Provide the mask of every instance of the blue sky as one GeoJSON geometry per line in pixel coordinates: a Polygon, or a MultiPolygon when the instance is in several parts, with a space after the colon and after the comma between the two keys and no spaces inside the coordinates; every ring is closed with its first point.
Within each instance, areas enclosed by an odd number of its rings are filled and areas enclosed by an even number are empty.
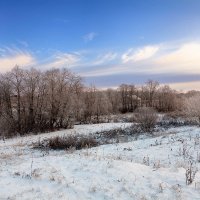
{"type": "Polygon", "coordinates": [[[18,0],[0,0],[0,71],[5,72],[9,70],[17,64],[25,68],[31,67],[31,66],[42,69],[47,69],[53,67],[66,67],[73,71],[78,73],[83,76],[87,84],[94,84],[100,87],[110,87],[118,85],[121,83],[133,83],[140,84],[151,78],[156,79],[163,83],[169,83],[178,88],[184,89],[188,89],[187,86],[196,87],[196,82],[200,81],[200,0],[80,0],[18,0]]]}

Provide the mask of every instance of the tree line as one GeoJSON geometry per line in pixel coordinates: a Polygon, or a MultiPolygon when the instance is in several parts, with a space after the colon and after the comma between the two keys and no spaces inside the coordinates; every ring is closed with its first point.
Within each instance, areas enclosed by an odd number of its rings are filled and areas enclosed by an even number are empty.
{"type": "Polygon", "coordinates": [[[133,84],[122,84],[116,89],[101,90],[94,87],[86,87],[82,78],[79,76],[66,69],[53,69],[42,71],[33,68],[29,69],[23,69],[17,66],[10,71],[0,75],[0,135],[5,135],[10,136],[18,134],[23,134],[33,132],[40,132],[49,131],[62,128],[71,128],[75,122],[83,123],[100,122],[101,116],[121,113],[132,112],[139,107],[152,107],[161,112],[172,112],[181,108],[182,100],[182,95],[173,90],[168,86],[161,86],[157,81],[149,80],[143,86],[139,87],[133,84]]]}

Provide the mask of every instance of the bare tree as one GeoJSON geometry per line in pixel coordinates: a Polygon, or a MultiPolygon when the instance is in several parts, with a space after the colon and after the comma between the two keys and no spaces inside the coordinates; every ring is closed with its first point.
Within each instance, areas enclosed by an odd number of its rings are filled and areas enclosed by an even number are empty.
{"type": "Polygon", "coordinates": [[[24,71],[18,66],[17,66],[13,68],[10,73],[8,73],[7,77],[9,81],[10,83],[11,81],[14,97],[16,97],[17,103],[17,131],[20,133],[22,129],[22,98],[21,100],[23,90],[24,88],[23,82],[24,78],[24,71]]]}
{"type": "Polygon", "coordinates": [[[27,114],[26,132],[29,132],[33,130],[34,128],[35,122],[35,118],[37,113],[38,107],[37,108],[38,102],[37,102],[38,100],[37,95],[39,91],[39,86],[41,75],[40,71],[37,70],[32,68],[33,69],[27,70],[24,73],[24,95],[26,106],[27,114]]]}
{"type": "Polygon", "coordinates": [[[106,95],[110,104],[111,104],[111,112],[114,114],[118,113],[120,110],[121,101],[120,100],[120,95],[118,91],[118,90],[111,89],[107,89],[106,91],[106,95]]]}
{"type": "Polygon", "coordinates": [[[158,90],[157,94],[158,98],[158,103],[157,101],[156,108],[159,110],[157,111],[168,112],[175,111],[177,108],[177,101],[176,92],[173,90],[167,85],[160,87],[158,90]]]}
{"type": "Polygon", "coordinates": [[[129,112],[131,112],[138,107],[138,96],[139,94],[137,88],[136,89],[135,85],[129,85],[124,84],[120,85],[119,89],[121,100],[122,107],[121,110],[122,113],[129,112]]]}
{"type": "Polygon", "coordinates": [[[147,95],[147,99],[148,105],[149,107],[153,107],[153,103],[155,100],[154,98],[156,95],[157,90],[159,86],[159,82],[152,80],[148,80],[145,85],[143,89],[146,90],[147,95]]]}
{"type": "Polygon", "coordinates": [[[96,91],[95,95],[94,110],[94,114],[96,117],[96,122],[99,123],[100,121],[100,116],[106,115],[110,114],[111,110],[111,104],[108,99],[105,92],[103,91],[96,91]]]}
{"type": "Polygon", "coordinates": [[[194,117],[198,119],[198,120],[200,124],[200,95],[198,94],[189,98],[185,99],[184,105],[185,109],[184,110],[185,114],[189,116],[190,117],[194,117]]]}

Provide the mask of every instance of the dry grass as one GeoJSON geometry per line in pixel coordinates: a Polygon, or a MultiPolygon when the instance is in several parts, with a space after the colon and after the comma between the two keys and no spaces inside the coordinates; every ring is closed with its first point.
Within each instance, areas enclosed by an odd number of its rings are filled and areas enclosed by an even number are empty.
{"type": "Polygon", "coordinates": [[[52,138],[46,139],[42,141],[39,141],[34,144],[34,148],[44,149],[61,150],[65,150],[74,149],[79,150],[85,148],[89,148],[94,147],[99,145],[98,141],[93,137],[92,136],[76,135],[69,135],[67,136],[63,136],[61,137],[57,136],[52,138]]]}

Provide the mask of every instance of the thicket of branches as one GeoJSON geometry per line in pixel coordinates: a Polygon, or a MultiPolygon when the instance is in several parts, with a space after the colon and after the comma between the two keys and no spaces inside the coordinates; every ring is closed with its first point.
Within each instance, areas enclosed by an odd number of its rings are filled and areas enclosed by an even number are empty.
{"type": "Polygon", "coordinates": [[[132,112],[139,107],[152,107],[158,111],[163,112],[171,112],[181,108],[182,102],[182,96],[168,86],[159,86],[158,82],[150,80],[140,88],[133,85],[122,84],[116,89],[98,90],[94,87],[85,87],[81,77],[65,69],[53,69],[45,71],[40,71],[34,68],[26,70],[16,66],[9,72],[4,74],[0,74],[0,135],[13,136],[11,135],[22,134],[32,132],[41,132],[53,130],[61,128],[69,128],[73,126],[74,122],[85,123],[100,122],[102,116],[120,113],[132,112]]]}
{"type": "Polygon", "coordinates": [[[75,109],[74,109],[79,103],[78,98],[81,94],[83,86],[81,82],[81,78],[64,69],[62,70],[54,69],[43,72],[36,70],[37,69],[24,70],[16,66],[13,70],[5,74],[1,75],[0,80],[0,126],[1,134],[14,134],[19,133],[21,134],[31,132],[36,132],[50,130],[57,128],[67,128],[71,126],[71,119],[73,116],[75,109]]]}

